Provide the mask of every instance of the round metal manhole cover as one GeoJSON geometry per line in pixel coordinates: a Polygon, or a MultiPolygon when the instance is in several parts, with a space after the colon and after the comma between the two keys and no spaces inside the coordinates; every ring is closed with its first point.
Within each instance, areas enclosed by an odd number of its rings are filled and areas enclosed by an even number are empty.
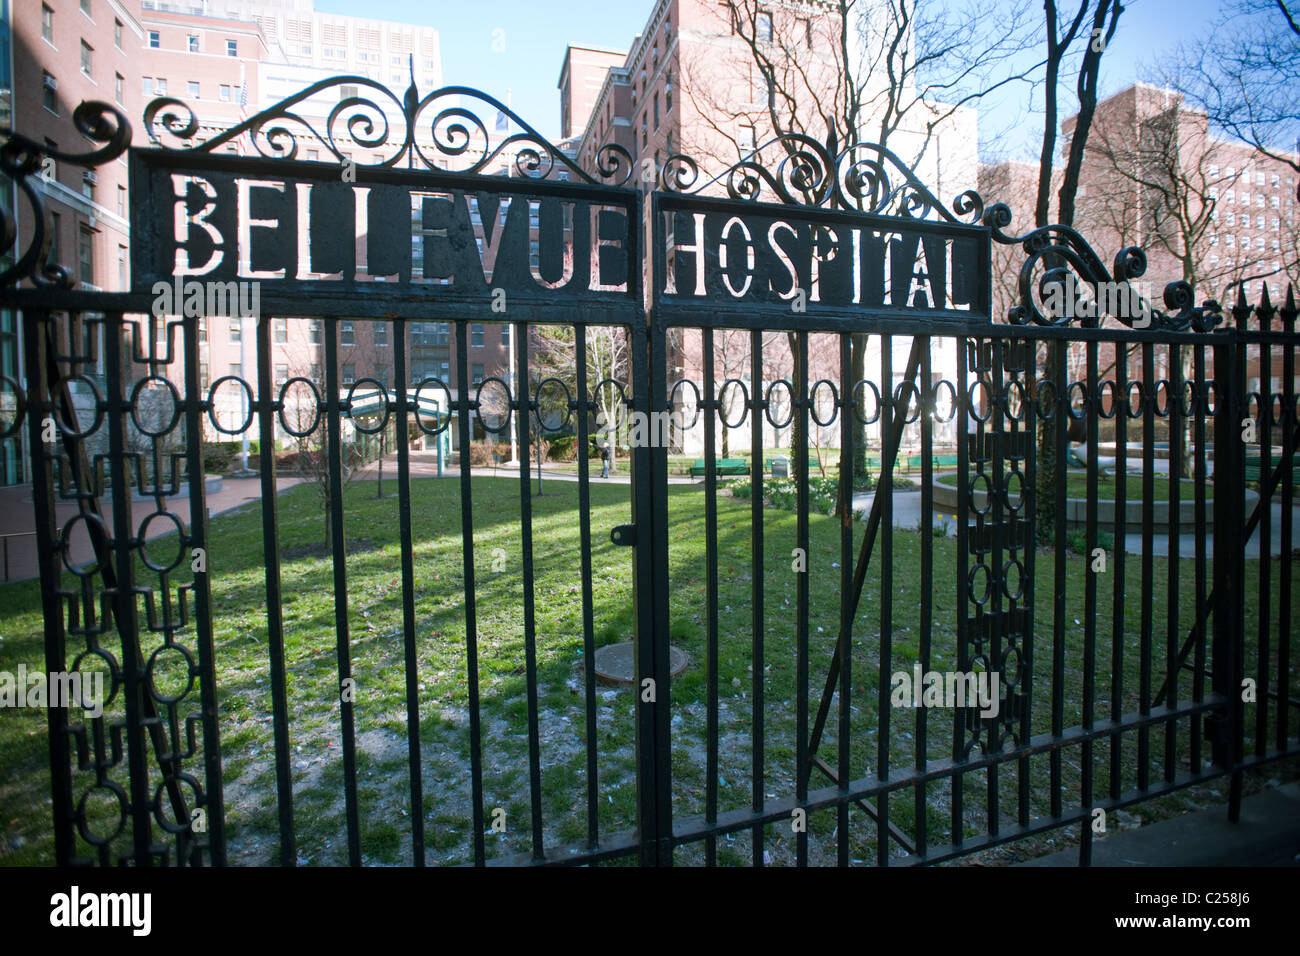
{"type": "MultiPolygon", "coordinates": [[[[598,648],[594,655],[594,666],[597,679],[603,683],[624,686],[630,686],[636,683],[632,641],[627,641],[598,648]]],[[[685,670],[688,665],[687,655],[677,647],[669,646],[669,667],[671,676],[675,677],[685,670]]]]}

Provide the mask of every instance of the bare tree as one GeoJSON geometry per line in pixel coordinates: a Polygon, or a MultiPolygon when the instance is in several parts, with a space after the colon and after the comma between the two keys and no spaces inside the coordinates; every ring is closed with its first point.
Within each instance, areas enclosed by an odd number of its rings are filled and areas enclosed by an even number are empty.
{"type": "MultiPolygon", "coordinates": [[[[937,132],[985,94],[1017,82],[1026,82],[1042,63],[1027,55],[1035,41],[1028,0],[1014,0],[1004,16],[990,17],[979,3],[956,5],[918,0],[887,0],[883,3],[844,0],[828,5],[768,5],[756,0],[733,0],[716,8],[716,38],[735,35],[741,51],[734,62],[718,63],[716,44],[710,44],[707,62],[682,62],[683,86],[706,130],[700,142],[682,145],[693,155],[730,163],[750,156],[772,137],[800,134],[822,144],[832,156],[869,142],[900,150],[905,161],[917,166],[937,132]],[[746,80],[727,85],[709,81],[720,70],[746,80]]],[[[865,378],[867,341],[860,333],[850,340],[854,380],[865,378]]],[[[858,426],[856,473],[866,475],[867,429],[858,426]]],[[[787,138],[776,148],[791,156],[799,147],[787,138]]]]}
{"type": "Polygon", "coordinates": [[[1300,147],[1300,10],[1289,0],[1234,0],[1223,8],[1219,18],[1200,41],[1176,52],[1162,69],[1167,78],[1177,77],[1191,101],[1206,112],[1211,124],[1260,152],[1300,172],[1300,154],[1289,150],[1300,147]]]}
{"type": "MultiPolygon", "coordinates": [[[[552,377],[561,380],[577,398],[577,368],[580,361],[585,364],[589,396],[593,398],[599,418],[597,424],[607,423],[618,435],[625,426],[625,409],[621,401],[618,386],[622,386],[625,394],[630,394],[630,345],[628,332],[624,327],[602,326],[587,326],[585,333],[585,356],[579,356],[574,327],[538,324],[531,329],[534,356],[531,360],[534,371],[540,378],[552,377]]],[[[618,440],[610,442],[611,467],[615,461],[618,440]]],[[[579,449],[578,454],[584,454],[586,449],[579,449]]]]}

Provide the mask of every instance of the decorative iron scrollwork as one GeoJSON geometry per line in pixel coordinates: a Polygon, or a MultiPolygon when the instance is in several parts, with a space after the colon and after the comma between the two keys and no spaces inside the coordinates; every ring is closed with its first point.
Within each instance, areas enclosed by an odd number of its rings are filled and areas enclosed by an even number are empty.
{"type": "Polygon", "coordinates": [[[383,85],[364,76],[346,75],[319,81],[204,142],[195,142],[200,126],[194,111],[182,100],[164,97],[149,102],[143,118],[150,141],[161,148],[210,153],[245,136],[260,156],[277,159],[297,159],[300,137],[307,137],[323,146],[338,163],[346,160],[339,141],[345,137],[360,148],[387,154],[379,160],[357,159],[358,165],[435,169],[440,158],[461,159],[479,155],[459,172],[482,173],[513,152],[512,167],[520,177],[543,179],[561,167],[573,177],[590,184],[623,185],[632,177],[633,161],[627,150],[616,144],[604,144],[595,154],[599,179],[589,174],[510,108],[489,94],[464,86],[444,87],[421,96],[414,78],[413,65],[411,83],[401,97],[383,85]],[[300,106],[320,93],[347,87],[356,91],[340,98],[321,124],[303,113],[300,106]],[[508,119],[507,132],[500,134],[463,102],[468,98],[508,119]],[[421,129],[427,129],[427,139],[416,136],[421,129]],[[508,132],[510,123],[521,132],[508,132]]]}
{"type": "MultiPolygon", "coordinates": [[[[21,253],[15,252],[15,263],[0,273],[0,285],[13,284],[25,278],[42,287],[72,288],[76,283],[71,270],[63,265],[47,261],[52,242],[51,225],[42,190],[35,181],[43,172],[47,161],[65,162],[88,168],[99,166],[121,156],[130,145],[132,136],[130,120],[119,108],[101,101],[84,101],[73,111],[72,120],[78,131],[102,146],[87,153],[74,153],[60,150],[31,139],[9,128],[0,129],[0,171],[16,184],[32,208],[34,226],[21,253]]],[[[17,235],[16,220],[8,210],[0,206],[0,251],[13,248],[17,235]]]]}
{"type": "Polygon", "coordinates": [[[1066,325],[1077,319],[1097,326],[1105,314],[1133,328],[1208,332],[1223,320],[1221,305],[1213,299],[1196,306],[1192,285],[1181,279],[1167,284],[1162,295],[1167,312],[1153,306],[1131,283],[1146,273],[1147,255],[1139,246],[1124,247],[1115,256],[1111,272],[1077,229],[1059,224],[1044,225],[1018,237],[1008,232],[1013,216],[1007,204],[997,203],[985,209],[981,218],[998,244],[1021,245],[1027,255],[1018,275],[1019,304],[1010,309],[1006,318],[1011,324],[1066,325]],[[1052,300],[1065,308],[1050,308],[1046,313],[1039,305],[1052,300]],[[1035,289],[1034,279],[1041,265],[1035,289]]]}
{"type": "Polygon", "coordinates": [[[957,196],[949,210],[896,154],[879,144],[861,143],[833,155],[821,144],[805,134],[790,133],[774,138],[698,187],[700,165],[688,155],[677,153],[668,156],[656,173],[659,186],[670,192],[702,194],[721,184],[731,199],[762,201],[770,197],[763,192],[765,184],[773,199],[786,204],[895,215],[918,219],[938,218],[953,223],[977,223],[984,210],[983,200],[975,190],[968,190],[957,196]],[[784,156],[774,170],[769,168],[757,157],[776,146],[784,156]]]}

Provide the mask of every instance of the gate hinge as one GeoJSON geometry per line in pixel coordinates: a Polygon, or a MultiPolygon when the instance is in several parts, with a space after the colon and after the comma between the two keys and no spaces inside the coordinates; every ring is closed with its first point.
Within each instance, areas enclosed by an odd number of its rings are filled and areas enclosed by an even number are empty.
{"type": "Polygon", "coordinates": [[[635,525],[618,525],[611,529],[610,536],[612,543],[618,546],[626,546],[630,547],[636,545],[636,532],[635,525]]]}

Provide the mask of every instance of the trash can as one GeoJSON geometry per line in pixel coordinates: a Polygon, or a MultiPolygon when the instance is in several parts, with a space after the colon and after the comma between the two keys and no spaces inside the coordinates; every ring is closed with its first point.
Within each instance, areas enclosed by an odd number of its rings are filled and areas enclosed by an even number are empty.
{"type": "Polygon", "coordinates": [[[775,478],[788,478],[790,473],[789,470],[789,459],[783,456],[777,456],[771,460],[771,475],[775,478]]]}

